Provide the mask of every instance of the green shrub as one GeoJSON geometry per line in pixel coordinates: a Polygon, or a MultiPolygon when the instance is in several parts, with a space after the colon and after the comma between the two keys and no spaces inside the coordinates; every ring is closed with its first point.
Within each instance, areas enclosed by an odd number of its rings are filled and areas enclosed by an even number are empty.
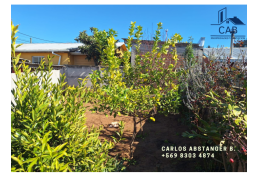
{"type": "Polygon", "coordinates": [[[223,164],[225,171],[235,171],[239,168],[238,163],[241,163],[242,171],[246,171],[247,145],[247,101],[246,97],[247,93],[247,69],[244,61],[235,61],[231,63],[229,58],[219,62],[219,56],[223,56],[223,48],[216,50],[217,56],[210,54],[208,63],[199,63],[195,61],[193,57],[187,57],[185,61],[185,72],[180,77],[180,85],[182,102],[184,103],[185,107],[181,106],[181,113],[189,113],[187,119],[190,125],[191,121],[191,131],[182,133],[182,137],[197,138],[204,144],[211,146],[215,145],[234,146],[235,151],[230,153],[218,152],[222,155],[218,158],[218,162],[223,164]],[[235,163],[231,164],[228,158],[233,155],[235,163]]]}
{"type": "Polygon", "coordinates": [[[18,27],[12,25],[12,46],[13,67],[17,78],[15,82],[16,88],[11,91],[14,97],[14,104],[12,101],[11,112],[11,170],[28,172],[33,171],[49,172],[64,171],[84,172],[88,171],[92,172],[97,171],[120,171],[122,165],[115,159],[108,156],[108,150],[114,147],[113,142],[101,141],[99,137],[100,130],[93,127],[89,129],[85,126],[85,114],[86,108],[83,104],[88,102],[88,89],[85,85],[85,79],[80,82],[78,87],[68,87],[64,88],[65,84],[65,75],[62,74],[57,84],[51,83],[52,62],[49,55],[47,59],[49,64],[44,66],[44,60],[34,72],[30,72],[30,68],[24,64],[18,65],[19,55],[15,56],[15,42],[17,38],[14,37],[18,27]],[[21,66],[23,69],[23,74],[20,70],[21,66]]]}

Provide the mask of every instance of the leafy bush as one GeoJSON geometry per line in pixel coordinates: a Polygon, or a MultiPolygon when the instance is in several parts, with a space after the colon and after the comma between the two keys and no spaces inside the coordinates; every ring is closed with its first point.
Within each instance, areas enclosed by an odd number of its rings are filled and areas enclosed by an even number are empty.
{"type": "MultiPolygon", "coordinates": [[[[164,55],[169,54],[169,46],[175,46],[175,43],[182,40],[182,38],[179,34],[175,34],[172,39],[165,42],[160,49],[159,43],[160,41],[160,29],[162,29],[162,23],[158,23],[158,28],[155,35],[152,50],[144,55],[140,55],[139,51],[141,43],[142,27],[140,26],[135,27],[135,22],[131,22],[127,44],[128,51],[126,51],[122,59],[114,55],[115,51],[114,44],[115,44],[115,40],[113,36],[108,38],[108,46],[103,51],[103,55],[107,56],[106,60],[102,61],[102,64],[107,68],[102,68],[101,71],[94,71],[90,77],[93,85],[92,84],[91,102],[94,106],[93,111],[97,111],[109,113],[115,117],[120,114],[130,115],[133,116],[134,125],[133,136],[130,145],[130,156],[133,157],[132,149],[132,145],[136,136],[136,118],[139,117],[140,121],[141,132],[143,132],[143,128],[141,124],[143,118],[149,116],[152,109],[156,115],[158,107],[162,108],[167,113],[173,110],[177,106],[179,95],[178,97],[177,90],[178,86],[170,79],[176,76],[176,71],[173,70],[174,66],[172,63],[167,69],[163,68],[164,64],[164,55]],[[131,54],[130,50],[132,46],[133,35],[137,40],[137,53],[135,61],[137,65],[131,66],[129,62],[131,54]],[[123,74],[119,67],[123,61],[123,74]]],[[[176,49],[170,51],[171,55],[172,53],[171,60],[178,61],[176,49]]]]}
{"type": "MultiPolygon", "coordinates": [[[[140,26],[135,27],[135,23],[135,22],[131,24],[130,32],[130,36],[127,41],[127,46],[130,50],[132,41],[132,37],[135,28],[136,46],[134,47],[136,48],[135,65],[126,70],[124,67],[125,79],[126,85],[135,87],[135,88],[143,86],[150,86],[150,94],[155,95],[156,99],[155,109],[161,113],[167,115],[175,112],[179,104],[178,86],[175,81],[179,73],[175,69],[176,64],[177,66],[178,57],[176,48],[175,44],[182,41],[182,36],[176,33],[172,38],[165,41],[161,46],[160,35],[161,37],[160,31],[162,28],[162,24],[161,22],[157,24],[157,29],[153,38],[153,41],[145,41],[144,43],[147,48],[147,52],[141,52],[140,48],[142,45],[142,41],[140,40],[142,33],[142,27],[140,26]],[[168,66],[166,66],[166,62],[170,62],[168,66]]],[[[128,59],[124,62],[128,61],[128,59]]]]}
{"type": "Polygon", "coordinates": [[[119,171],[122,167],[120,163],[115,159],[108,156],[108,150],[114,147],[113,142],[102,141],[98,138],[101,130],[93,127],[89,129],[85,126],[85,114],[86,108],[83,104],[88,102],[89,96],[89,90],[85,85],[85,79],[80,82],[78,87],[68,87],[64,88],[65,84],[65,74],[61,75],[58,84],[51,83],[52,62],[49,55],[47,59],[49,64],[45,66],[43,60],[39,67],[33,73],[25,63],[17,66],[20,54],[15,56],[15,42],[17,38],[14,37],[18,27],[11,24],[12,30],[12,45],[13,67],[17,78],[15,82],[16,88],[11,91],[14,97],[14,102],[12,102],[11,111],[11,170],[28,172],[35,171],[47,172],[62,171],[89,172],[98,171],[119,171]],[[23,68],[23,74],[20,68],[23,68]]]}
{"type": "MultiPolygon", "coordinates": [[[[238,167],[236,163],[240,162],[244,172],[246,169],[246,158],[240,150],[243,147],[247,153],[247,145],[246,147],[247,136],[246,132],[247,128],[247,102],[246,98],[247,92],[246,81],[247,72],[244,61],[231,63],[229,58],[223,62],[216,61],[214,56],[210,56],[210,61],[202,66],[202,65],[196,62],[194,65],[189,65],[189,60],[185,64],[186,71],[181,75],[180,86],[183,101],[188,110],[191,114],[190,120],[197,129],[183,133],[183,137],[197,138],[207,145],[219,145],[223,144],[227,146],[234,146],[237,151],[234,155],[235,163],[233,168],[228,167],[229,161],[226,160],[224,152],[221,153],[222,162],[226,171],[237,170],[238,167]]],[[[216,52],[219,53],[223,53],[223,49],[216,52]]],[[[190,62],[195,59],[194,58],[190,58],[190,62]]]]}

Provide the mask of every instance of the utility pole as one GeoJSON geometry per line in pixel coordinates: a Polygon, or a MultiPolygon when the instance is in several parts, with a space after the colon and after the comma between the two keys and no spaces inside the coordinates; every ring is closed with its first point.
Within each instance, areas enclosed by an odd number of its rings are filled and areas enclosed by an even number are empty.
{"type": "Polygon", "coordinates": [[[168,29],[165,30],[166,34],[166,38],[165,41],[167,41],[167,35],[168,29]]]}
{"type": "Polygon", "coordinates": [[[231,32],[231,38],[230,51],[230,60],[233,56],[233,43],[235,38],[234,34],[237,32],[234,30],[232,31],[231,32]]]}

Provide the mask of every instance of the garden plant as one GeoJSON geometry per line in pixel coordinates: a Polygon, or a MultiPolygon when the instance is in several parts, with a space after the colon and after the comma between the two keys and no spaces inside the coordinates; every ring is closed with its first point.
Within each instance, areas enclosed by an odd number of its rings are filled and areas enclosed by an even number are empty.
{"type": "Polygon", "coordinates": [[[84,30],[75,40],[92,45],[80,46],[82,53],[87,53],[101,69],[93,71],[88,78],[80,79],[77,87],[66,86],[65,74],[61,74],[58,83],[51,83],[51,76],[53,72],[51,58],[49,57],[41,61],[39,67],[33,71],[25,63],[19,64],[20,54],[16,55],[15,49],[21,45],[15,46],[17,37],[15,37],[18,27],[11,24],[11,51],[12,65],[16,77],[14,81],[16,87],[11,91],[14,99],[11,103],[11,170],[22,172],[58,172],[62,171],[79,172],[102,172],[124,171],[123,161],[109,155],[109,151],[115,147],[121,141],[125,140],[124,136],[125,122],[119,121],[119,130],[112,136],[113,142],[101,139],[100,134],[103,127],[85,127],[86,119],[85,114],[88,108],[85,104],[90,103],[92,112],[102,112],[107,116],[125,115],[133,120],[133,132],[130,142],[130,159],[126,160],[135,166],[133,146],[137,133],[137,122],[139,122],[141,135],[137,135],[143,139],[143,121],[148,119],[154,123],[158,120],[157,114],[168,116],[175,113],[180,113],[181,119],[189,125],[190,131],[186,131],[182,134],[182,138],[197,138],[201,144],[208,146],[228,146],[227,152],[217,152],[215,157],[211,157],[212,162],[222,165],[224,171],[247,171],[247,74],[246,53],[242,52],[239,61],[233,61],[223,52],[223,48],[214,49],[209,55],[202,60],[195,56],[192,46],[193,38],[190,38],[184,54],[183,67],[177,67],[179,58],[177,53],[176,44],[182,41],[182,36],[177,33],[165,41],[160,41],[162,23],[158,23],[153,40],[148,42],[149,50],[143,53],[141,49],[147,44],[140,39],[143,37],[142,26],[136,26],[136,22],[131,22],[129,29],[129,36],[126,41],[127,49],[122,57],[116,56],[116,38],[117,32],[112,29],[108,31],[91,28],[93,35],[89,37],[84,30]],[[91,87],[86,87],[87,79],[93,83],[91,87]],[[233,152],[228,150],[231,145],[235,148],[233,152]],[[227,57],[223,62],[219,59],[227,57]],[[136,56],[131,58],[133,52],[136,56]]]}
{"type": "Polygon", "coordinates": [[[42,61],[38,68],[33,72],[25,63],[18,65],[20,54],[15,55],[15,42],[18,37],[15,37],[18,27],[11,24],[12,32],[11,38],[12,42],[11,47],[12,51],[13,65],[16,77],[14,81],[16,88],[11,91],[14,98],[11,108],[11,170],[23,172],[52,172],[71,171],[75,172],[114,171],[120,171],[122,167],[120,163],[116,159],[109,156],[108,153],[109,149],[113,148],[114,143],[106,141],[101,141],[98,137],[102,128],[88,128],[84,125],[86,120],[85,115],[86,108],[83,104],[88,102],[89,98],[88,89],[85,85],[85,79],[80,82],[78,87],[65,87],[65,75],[62,74],[57,84],[51,83],[52,62],[50,57],[47,58],[48,64],[42,61]],[[23,72],[21,72],[20,68],[23,68],[23,72]]]}
{"type": "Polygon", "coordinates": [[[235,150],[232,156],[232,152],[221,152],[220,160],[212,158],[223,165],[225,171],[237,171],[239,167],[242,168],[242,171],[246,171],[247,140],[247,102],[246,98],[247,92],[247,77],[246,63],[244,60],[245,56],[241,56],[238,61],[230,61],[229,57],[224,62],[218,61],[221,56],[226,57],[223,51],[223,47],[210,54],[208,63],[203,64],[198,62],[195,57],[185,57],[185,70],[180,78],[180,88],[182,92],[182,100],[185,106],[183,110],[189,112],[187,119],[191,122],[194,127],[192,131],[183,133],[183,137],[197,138],[206,145],[219,145],[234,146],[235,150]],[[235,162],[231,167],[229,164],[235,162]]]}
{"type": "MultiPolygon", "coordinates": [[[[108,47],[102,51],[108,60],[102,61],[103,66],[102,71],[94,71],[90,77],[92,82],[92,98],[91,102],[94,106],[93,111],[105,112],[115,116],[122,114],[133,116],[134,126],[133,136],[130,145],[130,156],[133,158],[132,146],[137,133],[136,126],[136,121],[137,117],[140,118],[140,123],[142,122],[142,118],[150,117],[151,110],[153,113],[151,119],[155,121],[154,115],[157,114],[157,110],[161,107],[166,114],[173,111],[177,105],[179,96],[177,91],[178,86],[170,80],[176,76],[177,72],[173,70],[174,66],[172,63],[168,68],[164,68],[164,55],[167,55],[169,46],[175,47],[176,42],[183,40],[179,34],[175,34],[172,38],[165,42],[161,47],[159,46],[160,38],[160,29],[162,29],[162,23],[158,23],[158,29],[156,30],[156,34],[154,38],[152,50],[144,55],[140,55],[139,51],[141,43],[142,27],[140,26],[135,27],[135,22],[131,22],[131,25],[129,29],[129,35],[127,45],[128,51],[126,51],[123,58],[118,58],[115,54],[115,39],[111,36],[108,40],[108,47]],[[134,35],[137,39],[137,43],[136,47],[137,53],[135,60],[136,65],[132,66],[130,65],[129,61],[131,54],[130,50],[132,46],[132,40],[134,35]],[[123,73],[121,70],[120,66],[123,61],[123,73]]],[[[171,60],[177,61],[177,55],[176,48],[170,51],[173,57],[171,60]]],[[[140,125],[142,131],[142,125],[140,125]]]]}

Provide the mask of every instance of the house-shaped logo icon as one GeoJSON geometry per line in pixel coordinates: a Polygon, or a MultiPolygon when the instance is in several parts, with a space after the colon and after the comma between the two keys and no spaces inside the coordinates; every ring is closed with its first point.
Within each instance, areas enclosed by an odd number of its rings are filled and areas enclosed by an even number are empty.
{"type": "Polygon", "coordinates": [[[218,11],[218,24],[210,24],[213,25],[223,25],[221,24],[225,23],[229,24],[229,22],[233,23],[235,25],[245,25],[240,19],[235,16],[232,18],[227,18],[227,9],[226,7],[218,11]]]}

